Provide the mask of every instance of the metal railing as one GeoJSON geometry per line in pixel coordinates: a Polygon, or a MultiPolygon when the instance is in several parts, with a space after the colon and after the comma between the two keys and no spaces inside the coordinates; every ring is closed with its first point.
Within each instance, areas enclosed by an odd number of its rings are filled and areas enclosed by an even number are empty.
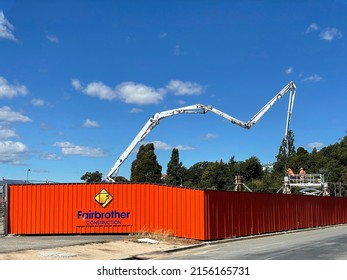
{"type": "Polygon", "coordinates": [[[307,186],[305,185],[312,187],[321,187],[324,183],[324,175],[320,174],[303,174],[305,175],[299,174],[294,174],[296,175],[288,176],[289,184],[293,186],[307,186]]]}
{"type": "Polygon", "coordinates": [[[299,192],[306,195],[319,195],[328,196],[330,195],[328,185],[325,181],[323,174],[294,174],[290,176],[285,176],[284,180],[283,193],[288,194],[292,193],[292,187],[296,187],[300,189],[299,192]]]}

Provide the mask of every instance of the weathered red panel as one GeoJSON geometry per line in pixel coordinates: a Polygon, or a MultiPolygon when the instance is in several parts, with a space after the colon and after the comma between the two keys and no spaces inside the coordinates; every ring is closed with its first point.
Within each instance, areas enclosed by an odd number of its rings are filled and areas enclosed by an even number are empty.
{"type": "Polygon", "coordinates": [[[84,184],[64,184],[12,185],[8,186],[8,234],[76,234],[109,233],[162,232],[177,236],[202,240],[212,240],[238,236],[242,236],[329,225],[347,223],[347,198],[274,194],[213,191],[206,191],[150,184],[111,184],[107,183],[91,184],[84,184]]]}
{"type": "Polygon", "coordinates": [[[347,223],[347,198],[294,195],[273,194],[259,193],[247,193],[231,192],[205,191],[205,198],[206,203],[205,208],[205,239],[209,240],[225,238],[237,236],[242,236],[304,228],[347,223]]]}

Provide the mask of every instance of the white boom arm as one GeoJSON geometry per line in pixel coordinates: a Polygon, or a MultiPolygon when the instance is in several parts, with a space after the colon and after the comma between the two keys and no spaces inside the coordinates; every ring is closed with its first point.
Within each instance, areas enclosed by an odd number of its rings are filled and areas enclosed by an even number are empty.
{"type": "Polygon", "coordinates": [[[274,103],[278,100],[286,93],[290,91],[290,96],[288,108],[286,127],[285,134],[285,138],[287,137],[292,111],[293,105],[296,88],[295,83],[291,82],[287,85],[278,93],[257,113],[247,122],[241,121],[211,106],[206,106],[201,104],[197,104],[193,105],[169,110],[157,113],[147,121],[147,122],[127,148],[123,153],[118,159],[107,175],[106,180],[109,181],[114,182],[114,178],[118,172],[121,165],[125,161],[136,146],[140,142],[158,125],[160,120],[164,118],[179,114],[204,114],[208,112],[212,112],[228,120],[232,123],[240,126],[246,129],[250,129],[271,107],[274,103]]]}

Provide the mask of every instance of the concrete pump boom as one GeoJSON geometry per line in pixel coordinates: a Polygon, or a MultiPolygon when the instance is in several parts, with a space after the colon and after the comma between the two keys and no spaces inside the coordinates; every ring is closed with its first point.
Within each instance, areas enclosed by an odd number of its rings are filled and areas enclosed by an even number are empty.
{"type": "Polygon", "coordinates": [[[160,120],[174,115],[181,114],[205,114],[208,112],[212,112],[228,120],[232,123],[241,126],[242,128],[249,129],[271,108],[274,103],[278,100],[286,93],[290,90],[290,95],[288,108],[286,125],[285,132],[285,139],[287,139],[290,121],[292,113],[293,106],[296,88],[294,82],[290,82],[278,93],[258,112],[247,122],[241,121],[217,109],[210,106],[199,104],[178,108],[156,113],[155,115],[150,118],[134,139],[123,153],[118,159],[107,175],[106,180],[114,183],[114,178],[118,172],[120,167],[130,154],[139,142],[140,142],[159,124],[160,120]]]}

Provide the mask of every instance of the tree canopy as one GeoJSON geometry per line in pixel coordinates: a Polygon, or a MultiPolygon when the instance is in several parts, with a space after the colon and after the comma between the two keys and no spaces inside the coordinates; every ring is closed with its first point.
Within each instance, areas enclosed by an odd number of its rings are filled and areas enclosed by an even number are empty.
{"type": "Polygon", "coordinates": [[[135,182],[145,182],[160,183],[161,181],[162,173],[161,175],[162,168],[159,164],[157,160],[153,142],[148,144],[140,146],[139,151],[136,158],[132,163],[131,168],[131,172],[130,181],[135,182]]]}
{"type": "MultiPolygon", "coordinates": [[[[340,182],[347,185],[347,135],[336,143],[325,147],[320,150],[313,148],[311,152],[302,147],[295,148],[294,141],[294,133],[289,130],[287,142],[284,138],[279,147],[273,171],[264,170],[258,158],[253,156],[243,161],[236,161],[233,155],[227,163],[221,160],[213,162],[203,161],[194,164],[188,168],[184,167],[179,158],[179,152],[176,148],[172,150],[171,158],[167,165],[167,174],[163,182],[169,185],[181,185],[188,187],[205,189],[228,190],[233,189],[235,182],[235,176],[243,176],[245,184],[254,191],[261,192],[277,192],[282,185],[285,172],[288,166],[297,174],[301,167],[305,169],[307,173],[316,173],[323,174],[327,182],[340,182]]],[[[139,150],[136,158],[133,162],[131,168],[131,176],[130,180],[133,182],[147,182],[160,183],[162,179],[162,168],[158,162],[155,154],[154,145],[150,143],[146,145],[142,145],[139,150]]],[[[97,175],[88,172],[80,179],[88,181],[96,181],[101,179],[97,175]]],[[[126,178],[119,178],[119,181],[126,181],[126,178]]]]}
{"type": "Polygon", "coordinates": [[[81,178],[81,180],[85,181],[86,183],[93,182],[102,182],[102,173],[98,172],[100,171],[96,171],[94,172],[86,172],[81,178]]]}
{"type": "Polygon", "coordinates": [[[179,152],[177,148],[173,148],[171,158],[168,163],[167,168],[167,175],[166,173],[165,183],[169,185],[182,185],[183,176],[185,171],[183,167],[182,162],[179,161],[179,152]]]}

